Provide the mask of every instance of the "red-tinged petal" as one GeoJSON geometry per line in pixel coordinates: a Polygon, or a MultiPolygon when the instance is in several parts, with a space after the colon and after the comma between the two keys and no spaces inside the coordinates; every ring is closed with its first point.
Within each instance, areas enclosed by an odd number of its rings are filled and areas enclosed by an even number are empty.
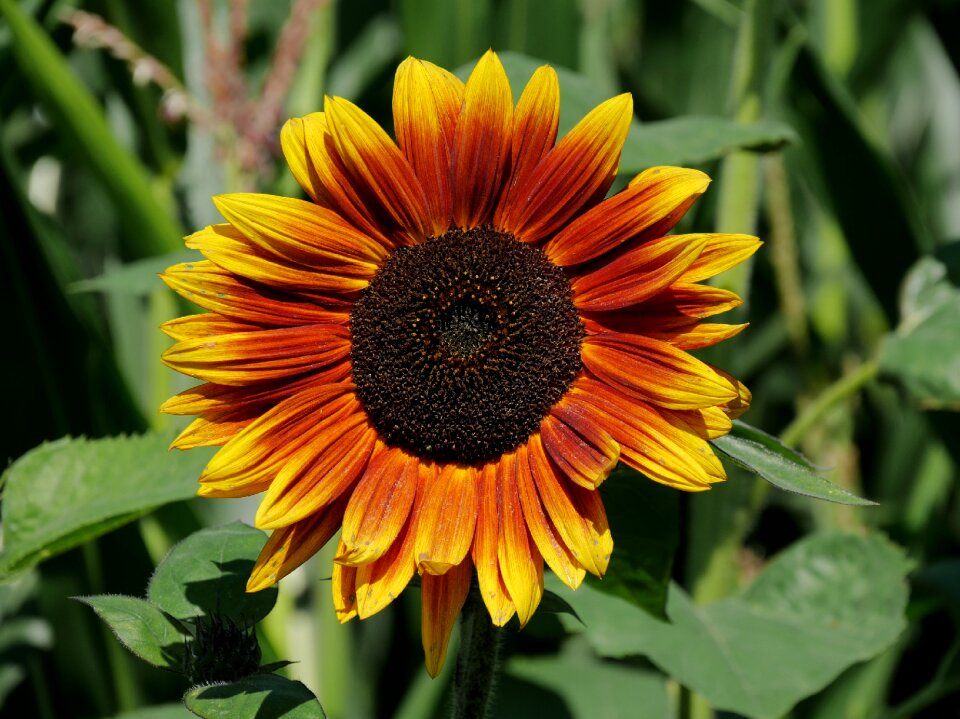
{"type": "Polygon", "coordinates": [[[692,241],[704,240],[706,244],[702,253],[680,278],[683,283],[699,282],[719,274],[746,260],[756,252],[763,243],[757,237],[739,234],[692,234],[674,236],[692,241]]]}
{"type": "Polygon", "coordinates": [[[264,529],[274,529],[288,525],[320,510],[346,492],[359,480],[366,468],[377,443],[377,433],[369,424],[358,403],[355,399],[346,413],[316,420],[318,426],[308,452],[298,453],[289,459],[271,484],[255,516],[255,526],[264,529]]]}
{"type": "Polygon", "coordinates": [[[391,546],[408,519],[417,490],[419,460],[399,448],[388,448],[372,459],[352,495],[343,521],[342,542],[347,554],[337,556],[336,561],[345,564],[361,565],[370,563],[383,555],[391,546]]]}
{"type": "Polygon", "coordinates": [[[451,632],[468,594],[472,575],[471,561],[467,560],[441,575],[423,574],[422,579],[422,641],[425,654],[426,668],[431,677],[437,677],[444,663],[451,632]]]}
{"type": "Polygon", "coordinates": [[[415,241],[422,241],[432,230],[424,192],[409,162],[387,133],[366,113],[347,99],[326,97],[325,102],[326,117],[329,130],[352,185],[363,198],[367,205],[376,202],[397,230],[404,232],[415,241]]]}
{"type": "Polygon", "coordinates": [[[422,506],[429,488],[429,481],[432,477],[432,472],[424,470],[424,465],[420,464],[417,469],[418,476],[416,494],[409,518],[398,537],[383,556],[373,562],[358,567],[356,577],[358,614],[362,620],[375,614],[387,606],[405,589],[415,572],[414,549],[416,537],[416,530],[422,506]]]}
{"type": "Polygon", "coordinates": [[[499,460],[484,465],[478,475],[478,515],[471,555],[477,570],[479,590],[494,625],[503,627],[516,612],[500,571],[498,555],[499,540],[501,529],[501,485],[500,478],[507,469],[507,465],[516,466],[516,455],[511,453],[502,456],[499,460]]]}
{"type": "Polygon", "coordinates": [[[567,225],[545,245],[544,250],[551,261],[564,267],[582,263],[600,256],[634,237],[639,241],[663,235],[676,224],[691,205],[707,188],[711,179],[700,171],[682,168],[656,167],[644,172],[622,191],[581,215],[567,225]]]}
{"type": "Polygon", "coordinates": [[[255,592],[272,586],[308,560],[328,542],[339,529],[346,505],[346,498],[342,498],[321,511],[289,526],[273,531],[257,560],[246,586],[246,592],[255,592]]]}
{"type": "Polygon", "coordinates": [[[214,383],[241,386],[296,375],[309,371],[318,371],[340,362],[350,354],[349,328],[339,325],[305,325],[305,326],[242,332],[183,341],[166,350],[161,357],[163,362],[179,372],[214,383]]]}
{"type": "Polygon", "coordinates": [[[599,420],[621,446],[620,461],[645,474],[655,481],[687,491],[704,491],[716,480],[698,460],[698,455],[712,454],[709,444],[702,439],[667,422],[661,414],[650,405],[618,393],[599,382],[580,377],[568,393],[569,401],[586,405],[588,411],[595,411],[599,420]]]}
{"type": "Polygon", "coordinates": [[[382,213],[382,208],[367,206],[352,185],[345,167],[336,149],[334,140],[329,130],[326,115],[322,112],[316,112],[306,116],[289,120],[281,132],[281,144],[290,166],[301,185],[317,204],[333,210],[367,235],[388,247],[395,247],[395,238],[388,238],[385,232],[389,227],[389,222],[384,223],[378,213],[382,213]],[[306,167],[296,169],[289,156],[302,153],[306,167]]]}
{"type": "Polygon", "coordinates": [[[419,570],[424,574],[442,574],[461,563],[469,551],[473,539],[478,509],[476,470],[471,467],[452,465],[443,465],[436,470],[418,524],[415,552],[415,557],[419,570]]]}
{"type": "Polygon", "coordinates": [[[345,307],[335,311],[300,296],[272,290],[236,276],[210,261],[176,264],[159,275],[165,283],[184,298],[203,308],[243,322],[274,326],[289,326],[307,324],[348,324],[349,314],[345,307]]]}
{"type": "Polygon", "coordinates": [[[353,384],[342,383],[306,389],[290,397],[265,413],[231,440],[211,459],[200,478],[202,496],[232,496],[231,492],[241,491],[252,485],[259,486],[272,480],[288,462],[301,453],[311,456],[318,450],[313,444],[317,435],[317,418],[336,419],[353,408],[353,384]]]}
{"type": "Polygon", "coordinates": [[[410,163],[424,190],[432,235],[440,235],[447,231],[452,223],[452,188],[451,161],[456,125],[463,100],[463,84],[455,77],[428,62],[409,57],[398,68],[395,80],[393,98],[394,127],[398,144],[410,163]]]}
{"type": "Polygon", "coordinates": [[[261,329],[258,325],[241,323],[211,312],[181,317],[166,321],[160,325],[160,330],[176,341],[214,337],[219,335],[250,331],[261,329]]]}
{"type": "Polygon", "coordinates": [[[593,493],[562,479],[548,457],[538,434],[533,434],[527,444],[530,471],[544,507],[560,537],[578,563],[591,573],[600,576],[605,572],[610,553],[609,529],[602,525],[595,524],[585,513],[581,502],[582,492],[593,493]]]}
{"type": "Polygon", "coordinates": [[[711,365],[711,369],[734,386],[737,391],[737,398],[725,404],[722,408],[725,413],[732,419],[736,419],[748,410],[752,402],[752,393],[743,383],[725,371],[711,365]]]}
{"type": "Polygon", "coordinates": [[[171,449],[185,450],[205,446],[222,446],[254,421],[256,417],[243,416],[247,413],[241,413],[239,417],[229,416],[218,417],[211,419],[199,417],[184,429],[170,445],[171,449]]]}
{"type": "Polygon", "coordinates": [[[517,449],[517,464],[516,479],[518,492],[526,523],[534,543],[547,564],[560,580],[572,589],[577,589],[586,574],[582,565],[573,555],[551,520],[545,513],[538,489],[531,471],[531,464],[527,444],[517,449]]]}
{"type": "Polygon", "coordinates": [[[651,338],[664,341],[681,350],[692,350],[711,346],[738,334],[747,327],[748,323],[732,325],[728,324],[689,322],[671,327],[651,321],[643,329],[640,333],[651,338]]]}
{"type": "Polygon", "coordinates": [[[509,170],[513,113],[513,102],[509,81],[497,55],[489,50],[477,63],[466,83],[463,105],[456,128],[453,161],[453,223],[463,229],[470,229],[490,222],[509,170]]]}
{"type": "Polygon", "coordinates": [[[333,601],[336,617],[340,623],[345,623],[357,615],[356,578],[357,568],[334,563],[331,582],[333,601]]]}
{"type": "Polygon", "coordinates": [[[560,105],[558,74],[551,67],[544,65],[536,70],[522,93],[514,113],[512,140],[512,158],[510,179],[506,190],[501,196],[496,215],[495,226],[514,197],[514,187],[524,184],[542,159],[553,147],[557,137],[560,105]]]}
{"type": "Polygon", "coordinates": [[[616,256],[609,261],[573,278],[574,302],[579,309],[586,311],[610,311],[640,303],[658,293],[679,278],[697,258],[706,244],[704,240],[694,241],[678,240],[671,236],[651,241],[616,256]]]}
{"type": "Polygon", "coordinates": [[[221,224],[209,226],[187,237],[185,243],[188,248],[199,250],[209,259],[224,269],[241,277],[278,288],[288,289],[332,292],[349,297],[365,287],[369,280],[332,274],[294,262],[253,242],[230,224],[221,224]]]}
{"type": "Polygon", "coordinates": [[[515,463],[499,476],[501,505],[498,557],[501,576],[517,612],[521,626],[526,625],[538,606],[543,594],[543,558],[535,548],[526,525],[518,492],[516,476],[516,467],[515,463]]]}
{"type": "Polygon", "coordinates": [[[161,406],[160,411],[167,414],[180,415],[215,415],[230,411],[248,410],[252,414],[260,414],[298,392],[346,380],[350,373],[350,362],[346,360],[331,367],[330,371],[308,374],[298,378],[259,384],[253,387],[239,387],[207,383],[195,386],[169,399],[161,406]]]}
{"type": "Polygon", "coordinates": [[[619,446],[608,432],[598,425],[592,416],[576,412],[577,408],[561,400],[542,421],[540,429],[542,443],[550,458],[565,476],[573,482],[591,490],[596,489],[616,466],[619,458],[619,446]]]}
{"type": "Polygon", "coordinates": [[[603,198],[616,176],[621,151],[632,119],[632,99],[628,93],[606,101],[594,109],[576,126],[544,157],[525,181],[516,185],[511,193],[511,202],[495,223],[527,242],[537,242],[551,235],[565,225],[587,205],[603,198]]]}
{"type": "Polygon", "coordinates": [[[290,261],[325,273],[370,280],[388,256],[388,251],[382,244],[359,231],[333,211],[298,199],[252,193],[235,193],[214,197],[214,203],[228,221],[262,249],[276,254],[290,261]]]}
{"type": "Polygon", "coordinates": [[[582,341],[581,352],[584,364],[591,373],[604,382],[629,395],[671,409],[690,409],[718,405],[736,398],[736,391],[730,383],[720,377],[702,362],[666,343],[638,335],[618,333],[590,334],[582,341]]]}

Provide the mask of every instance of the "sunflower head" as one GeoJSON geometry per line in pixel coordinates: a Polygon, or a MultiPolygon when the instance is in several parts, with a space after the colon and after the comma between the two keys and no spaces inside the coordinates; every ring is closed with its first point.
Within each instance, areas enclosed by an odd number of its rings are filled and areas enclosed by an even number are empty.
{"type": "Polygon", "coordinates": [[[345,99],[326,98],[323,112],[289,120],[280,134],[286,160],[309,200],[236,193],[214,199],[227,223],[205,228],[186,239],[208,259],[169,268],[162,276],[171,287],[209,312],[170,321],[163,328],[178,342],[163,355],[167,365],[204,382],[168,400],[162,411],[198,416],[174,442],[176,448],[223,445],[200,477],[200,495],[233,498],[265,492],[255,524],[272,532],[247,586],[251,592],[270,586],[310,557],[340,530],[332,583],[339,620],[369,617],[389,604],[418,572],[422,576],[423,640],[430,674],[440,671],[452,627],[474,578],[494,624],[529,620],[542,597],[544,563],[574,589],[588,572],[602,576],[614,548],[597,488],[619,461],[664,484],[688,491],[703,491],[726,476],[707,440],[726,433],[751,397],[741,383],[687,353],[731,337],[744,327],[707,320],[741,303],[737,295],[702,282],[752,255],[760,242],[745,235],[668,234],[710,181],[696,170],[658,166],[644,172],[608,199],[633,112],[629,94],[606,100],[557,142],[559,91],[556,73],[546,65],[535,72],[516,103],[497,55],[488,51],[465,83],[435,65],[409,57],[397,70],[393,101],[395,142],[366,113],[345,99]]]}

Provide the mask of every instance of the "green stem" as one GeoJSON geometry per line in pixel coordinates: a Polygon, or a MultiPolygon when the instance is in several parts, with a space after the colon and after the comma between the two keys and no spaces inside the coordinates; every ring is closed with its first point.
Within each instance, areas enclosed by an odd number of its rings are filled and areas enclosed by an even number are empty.
{"type": "Polygon", "coordinates": [[[500,629],[492,624],[486,612],[475,586],[469,594],[461,616],[461,636],[453,692],[453,719],[482,719],[488,716],[497,673],[501,636],[500,629]]]}
{"type": "Polygon", "coordinates": [[[795,418],[793,422],[784,429],[780,437],[785,445],[794,446],[837,404],[857,392],[876,377],[879,369],[876,360],[870,360],[842,377],[824,391],[795,418]]]}

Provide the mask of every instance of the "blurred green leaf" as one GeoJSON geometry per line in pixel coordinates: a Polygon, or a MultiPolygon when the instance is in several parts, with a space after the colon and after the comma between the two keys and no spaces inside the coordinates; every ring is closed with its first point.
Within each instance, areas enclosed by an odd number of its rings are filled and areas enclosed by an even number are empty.
{"type": "Polygon", "coordinates": [[[879,359],[882,376],[899,381],[924,408],[960,410],[960,322],[956,321],[960,313],[960,289],[950,280],[950,269],[946,263],[928,256],[919,261],[907,274],[901,298],[901,322],[895,332],[888,336],[881,349],[879,359]]]}
{"type": "Polygon", "coordinates": [[[148,601],[134,597],[118,595],[100,595],[96,596],[77,597],[78,600],[90,606],[111,629],[122,644],[134,654],[154,666],[168,668],[180,667],[186,636],[170,618],[148,601]]]}
{"type": "Polygon", "coordinates": [[[204,719],[303,719],[325,719],[326,715],[316,698],[302,683],[271,674],[251,676],[232,683],[192,688],[184,697],[184,703],[191,712],[204,719]]]}
{"type": "Polygon", "coordinates": [[[602,580],[588,579],[599,591],[623,598],[656,616],[663,617],[674,554],[679,540],[679,494],[674,490],[651,481],[639,473],[626,467],[621,467],[613,473],[600,489],[616,548],[602,580]]]}
{"type": "Polygon", "coordinates": [[[100,276],[72,283],[69,288],[71,292],[92,292],[96,291],[108,293],[117,292],[145,296],[164,286],[157,274],[175,264],[204,260],[201,254],[194,251],[182,251],[130,262],[105,272],[100,276]]]}
{"type": "Polygon", "coordinates": [[[560,619],[570,631],[582,633],[598,653],[611,657],[645,655],[671,676],[701,695],[716,708],[759,719],[780,717],[801,699],[823,688],[851,664],[876,656],[893,642],[903,629],[907,590],[904,579],[911,566],[901,550],[881,537],[830,533],[804,538],[780,554],[741,595],[698,608],[678,586],[671,587],[667,608],[669,622],[660,621],[621,600],[585,586],[576,592],[558,590],[582,616],[587,629],[564,617],[560,619]]]}
{"type": "MultiPolygon", "coordinates": [[[[356,100],[365,89],[388,67],[393,64],[401,47],[402,37],[400,29],[393,18],[388,16],[380,16],[372,19],[349,47],[338,55],[329,72],[327,94],[356,100]]],[[[311,111],[315,110],[321,105],[317,104],[311,111]]]]}
{"type": "Polygon", "coordinates": [[[671,719],[673,715],[668,698],[665,677],[657,673],[599,660],[587,653],[566,651],[561,656],[514,657],[507,664],[502,684],[497,695],[495,716],[504,718],[542,716],[559,718],[591,719],[602,716],[606,719],[671,719]]]}
{"type": "Polygon", "coordinates": [[[809,462],[795,451],[785,446],[772,437],[742,422],[737,422],[730,434],[712,440],[713,445],[737,465],[751,471],[780,489],[815,498],[843,504],[863,506],[873,506],[875,502],[857,496],[814,473],[809,462]]]}
{"type": "Polygon", "coordinates": [[[192,719],[195,715],[184,707],[182,703],[166,704],[142,708],[116,715],[113,719],[192,719]]]}
{"type": "Polygon", "coordinates": [[[398,8],[405,42],[405,50],[408,54],[431,61],[443,67],[452,68],[484,52],[491,44],[490,30],[491,0],[447,0],[440,2],[433,0],[400,0],[398,8]]]}
{"type": "Polygon", "coordinates": [[[103,534],[161,505],[195,496],[197,476],[211,455],[211,451],[171,452],[166,449],[170,439],[166,434],[151,434],[95,440],[64,438],[35,448],[13,463],[4,475],[3,530],[3,549],[0,553],[0,577],[21,570],[103,534]]]}
{"type": "Polygon", "coordinates": [[[63,57],[42,28],[21,10],[13,0],[0,0],[0,15],[4,15],[13,35],[13,53],[19,67],[44,105],[57,129],[90,166],[113,198],[127,229],[124,235],[131,255],[146,256],[168,252],[179,248],[181,232],[168,211],[159,203],[151,181],[137,160],[118,141],[106,122],[103,111],[91,94],[74,76],[63,57]]]}
{"type": "Polygon", "coordinates": [[[191,535],[175,546],[157,568],[148,586],[148,598],[165,611],[178,619],[188,619],[213,614],[231,619],[241,626],[250,626],[264,618],[274,606],[278,591],[276,586],[254,593],[246,593],[246,582],[257,558],[266,541],[266,533],[238,522],[202,530],[191,535]]]}

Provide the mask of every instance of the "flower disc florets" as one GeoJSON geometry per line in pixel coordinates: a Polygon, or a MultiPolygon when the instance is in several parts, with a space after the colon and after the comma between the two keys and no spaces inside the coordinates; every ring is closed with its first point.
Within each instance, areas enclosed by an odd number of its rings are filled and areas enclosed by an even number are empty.
{"type": "Polygon", "coordinates": [[[581,368],[580,347],[583,331],[566,275],[538,249],[486,227],[466,231],[454,230],[414,247],[399,249],[384,265],[355,305],[351,317],[353,378],[367,414],[383,439],[429,459],[475,464],[494,459],[522,444],[573,382],[581,368]]]}

